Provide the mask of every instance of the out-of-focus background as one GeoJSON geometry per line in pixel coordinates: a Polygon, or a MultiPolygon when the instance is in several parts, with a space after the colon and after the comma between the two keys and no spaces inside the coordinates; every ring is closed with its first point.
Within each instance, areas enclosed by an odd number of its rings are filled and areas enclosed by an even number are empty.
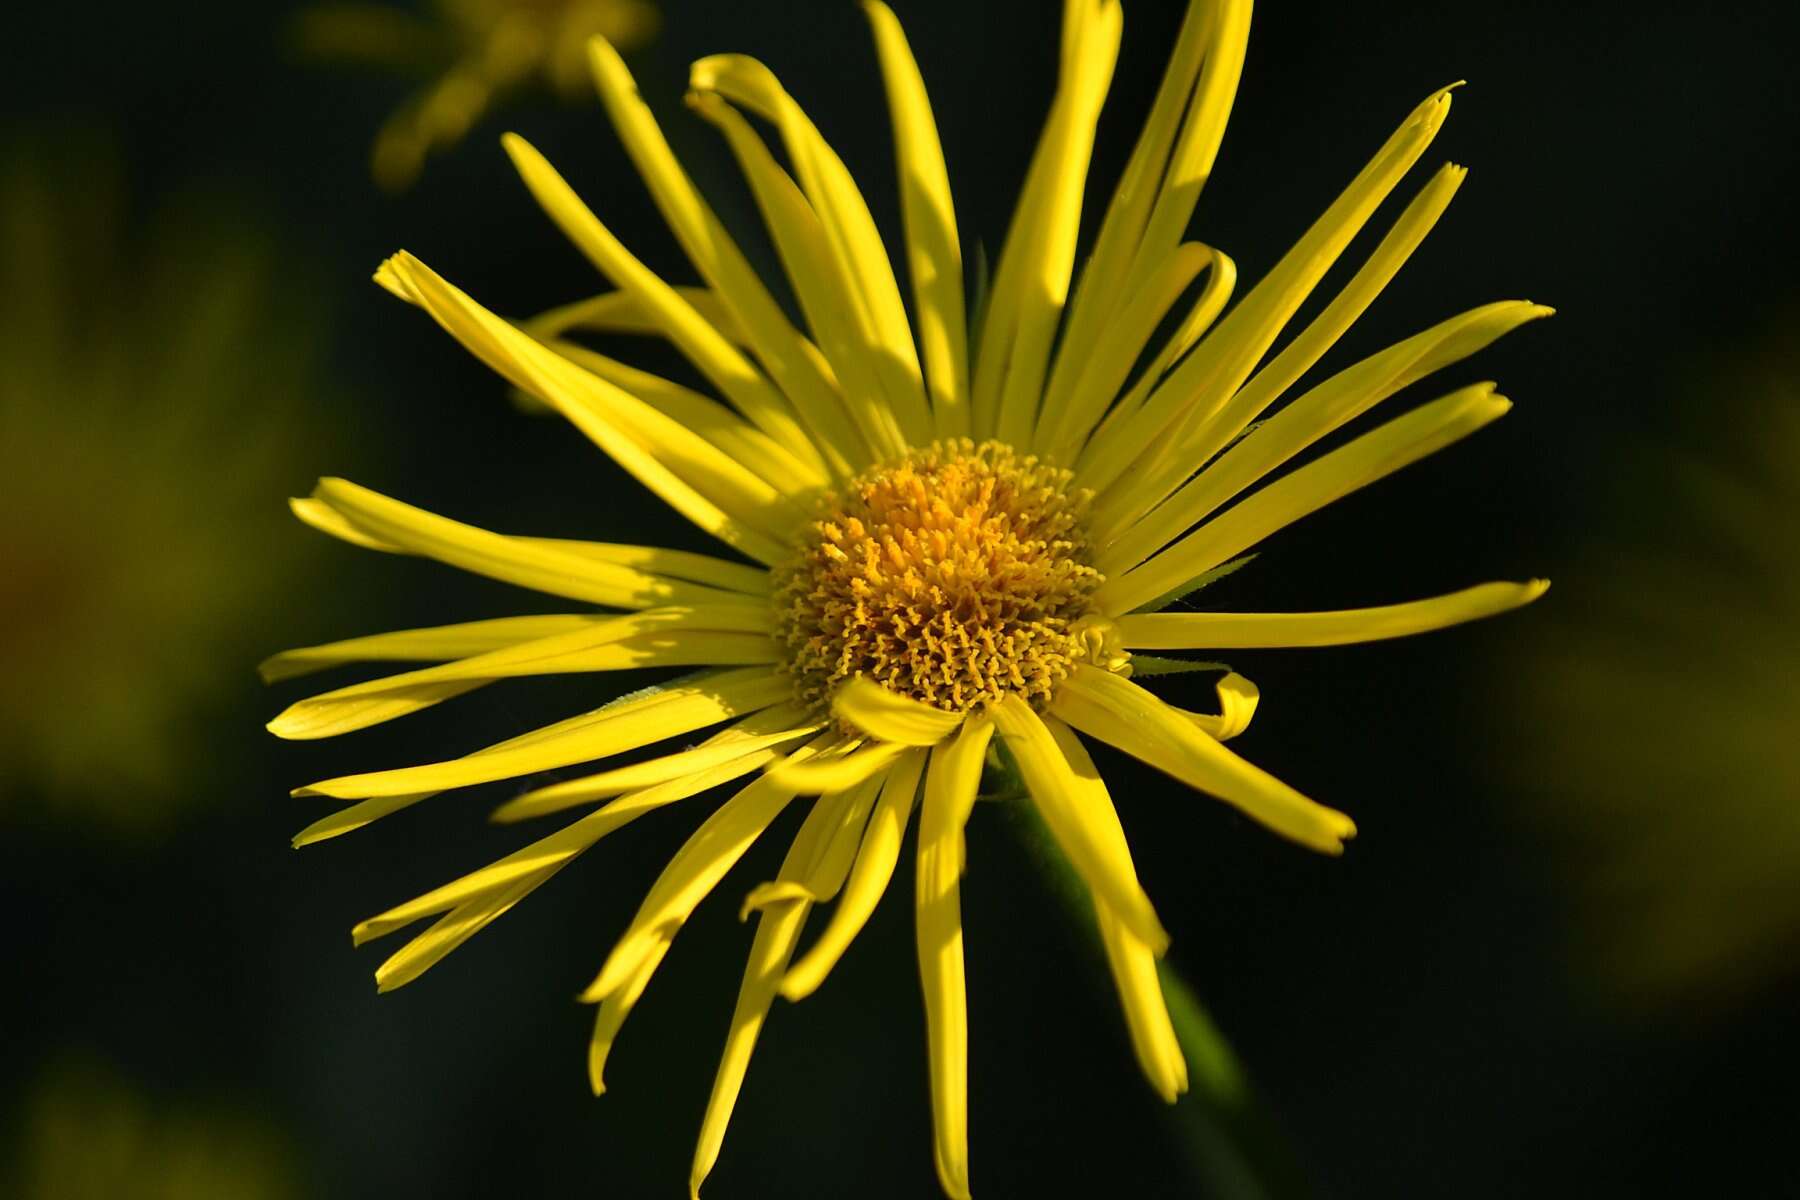
{"type": "MultiPolygon", "coordinates": [[[[414,985],[378,998],[371,976],[382,948],[351,949],[351,924],[519,846],[533,833],[487,826],[496,788],[448,796],[342,839],[295,852],[287,839],[320,812],[287,790],[339,772],[446,757],[596,702],[608,679],[521,683],[335,743],[282,745],[261,724],[301,692],[259,685],[253,666],[273,650],[368,632],[531,611],[535,598],[434,566],[329,545],[286,515],[285,499],[336,473],[491,528],[703,546],[568,428],[514,409],[493,376],[367,278],[386,253],[408,248],[498,310],[522,315],[601,289],[519,186],[495,140],[509,127],[531,137],[650,266],[692,279],[603,116],[542,31],[547,0],[347,7],[193,2],[14,6],[0,47],[0,854],[7,985],[0,994],[0,1194],[30,1198],[678,1196],[748,943],[730,899],[773,867],[763,846],[692,923],[613,1054],[607,1097],[589,1097],[582,1062],[591,1014],[573,1000],[695,813],[653,818],[603,846],[414,985]]],[[[1462,161],[1473,173],[1439,230],[1326,365],[1329,370],[1484,300],[1529,297],[1560,310],[1430,386],[1494,377],[1519,408],[1496,428],[1286,532],[1206,599],[1224,608],[1322,608],[1394,602],[1493,578],[1553,577],[1546,600],[1504,620],[1378,647],[1238,654],[1265,697],[1243,752],[1357,819],[1362,833],[1343,861],[1319,860],[1125,761],[1106,761],[1143,876],[1175,938],[1172,956],[1238,1052],[1269,1116],[1289,1195],[1470,1197],[1800,1192],[1791,1144],[1800,1064],[1800,306],[1794,221],[1800,162],[1793,6],[1359,3],[1264,4],[1229,133],[1194,229],[1257,278],[1422,96],[1467,77],[1428,163],[1462,161]]],[[[1114,1003],[998,814],[977,811],[967,891],[976,1193],[1244,1196],[1138,1078],[1114,1003]]],[[[936,1196],[906,874],[821,993],[770,1021],[708,1196],[936,1196]]],[[[718,50],[752,53],[773,66],[858,174],[886,231],[899,228],[886,110],[863,17],[853,4],[674,0],[558,19],[608,22],[693,176],[773,271],[725,147],[680,105],[689,61],[718,50]]],[[[996,249],[1053,84],[1058,19],[1047,0],[897,0],[937,108],[967,245],[996,249]]],[[[1158,79],[1180,6],[1135,0],[1098,153],[1089,214],[1100,211],[1158,79]]],[[[636,360],[678,370],[666,349],[636,344],[636,360]]]]}

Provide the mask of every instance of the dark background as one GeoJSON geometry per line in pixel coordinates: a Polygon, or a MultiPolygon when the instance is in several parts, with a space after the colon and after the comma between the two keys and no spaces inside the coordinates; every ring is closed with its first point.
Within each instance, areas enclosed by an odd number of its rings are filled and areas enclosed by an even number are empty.
{"type": "MultiPolygon", "coordinates": [[[[1510,665],[1536,623],[1579,609],[1606,559],[1585,539],[1620,452],[1711,401],[1668,380],[1756,328],[1793,297],[1797,22],[1790,5],[1454,5],[1264,3],[1223,151],[1193,228],[1234,255],[1246,285],[1268,269],[1417,101],[1451,79],[1470,80],[1409,189],[1446,158],[1473,168],[1450,215],[1325,367],[1333,369],[1475,303],[1518,296],[1560,309],[1421,391],[1494,377],[1519,407],[1494,429],[1284,533],[1217,595],[1223,608],[1333,608],[1426,595],[1485,579],[1549,575],[1557,585],[1536,609],[1448,634],[1379,646],[1237,655],[1265,699],[1241,752],[1357,820],[1361,835],[1340,862],[1312,857],[1116,756],[1104,759],[1147,886],[1175,937],[1172,955],[1233,1043],[1318,1195],[1685,1195],[1744,1178],[1758,1196],[1800,1188],[1790,1152],[1800,1051],[1791,971],[1719,1003],[1645,1004],[1589,979],[1559,860],[1526,814],[1521,776],[1555,780],[1554,757],[1535,763],[1510,665]]],[[[287,838],[317,813],[286,790],[343,771],[445,757],[592,703],[594,679],[518,684],[338,743],[281,745],[260,726],[304,688],[259,689],[248,661],[219,664],[243,683],[194,738],[195,784],[217,798],[153,841],[97,841],[47,818],[12,821],[0,841],[10,983],[0,995],[0,1095],[19,1095],[70,1047],[101,1058],[153,1098],[227,1097],[283,1131],[307,1196],[679,1195],[748,943],[734,898],[774,867],[777,838],[758,848],[691,923],[615,1049],[606,1098],[588,1096],[582,1063],[591,1011],[572,1002],[697,811],[681,806],[611,839],[410,988],[377,998],[369,973],[398,942],[352,951],[350,925],[538,836],[484,824],[507,785],[447,796],[344,839],[295,853],[287,838]]],[[[327,378],[311,410],[320,449],[296,452],[288,494],[334,473],[491,528],[706,547],[569,429],[515,412],[491,377],[430,324],[367,283],[381,257],[404,246],[499,311],[524,314],[598,289],[590,271],[535,210],[495,143],[505,127],[527,134],[653,268],[692,279],[598,108],[524,96],[392,198],[368,182],[366,144],[407,83],[299,62],[284,47],[286,5],[34,5],[7,18],[6,122],[19,129],[100,128],[118,138],[141,209],[196,182],[251,197],[331,314],[317,348],[327,378]]],[[[1211,1195],[1135,1068],[1115,1005],[996,812],[973,821],[965,909],[970,978],[972,1155],[976,1194],[1211,1195]]],[[[708,1196],[935,1196],[906,869],[867,932],[816,998],[774,1010],[708,1196]]],[[[730,49],[768,61],[845,157],[887,231],[898,229],[886,111],[864,19],[847,1],[777,5],[669,0],[662,36],[629,61],[691,172],[766,266],[748,201],[714,132],[679,107],[689,60],[730,49]]],[[[897,0],[937,109],[965,239],[995,252],[1053,84],[1057,19],[1049,3],[897,0]]],[[[330,547],[304,587],[245,637],[262,652],[365,632],[551,608],[552,603],[425,563],[330,547]]],[[[1103,123],[1088,213],[1098,215],[1154,90],[1180,9],[1137,0],[1103,123]]],[[[1175,694],[1202,705],[1205,684],[1176,682],[1175,694]]]]}

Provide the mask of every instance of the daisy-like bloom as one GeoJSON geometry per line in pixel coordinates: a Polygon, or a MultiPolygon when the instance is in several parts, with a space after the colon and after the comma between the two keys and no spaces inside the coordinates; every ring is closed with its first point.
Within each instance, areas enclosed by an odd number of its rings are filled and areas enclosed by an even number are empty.
{"type": "Polygon", "coordinates": [[[423,556],[609,610],[418,629],[294,651],[267,665],[277,677],[357,659],[451,661],[339,689],[292,706],[271,724],[282,737],[325,737],[398,717],[512,676],[654,666],[705,669],[468,755],[316,783],[300,793],[354,802],[300,834],[302,844],[338,834],[447,790],[564,768],[715,729],[700,742],[519,794],[494,814],[508,822],[605,802],[545,839],[356,927],[358,942],[437,918],[376,973],[383,990],[409,982],[603,837],[651,810],[739,780],[667,866],[583,993],[599,1006],[588,1064],[596,1092],[613,1042],[690,913],[787,807],[806,813],[777,874],[742,900],[757,929],[691,1170],[694,1190],[713,1166],[755,1042],[777,996],[799,1001],[819,987],[888,887],[916,806],[915,903],[939,1178],[950,1196],[968,1195],[964,965],[958,893],[967,821],[990,753],[1013,768],[1089,891],[1138,1059],[1156,1092],[1173,1101],[1187,1076],[1153,965],[1169,938],[1137,878],[1121,823],[1087,746],[1114,745],[1313,850],[1336,855],[1355,827],[1225,748],[1253,712],[1258,691],[1236,673],[1219,679],[1217,715],[1170,706],[1138,680],[1192,664],[1138,652],[1320,646],[1401,636],[1505,611],[1539,595],[1543,583],[1490,583],[1428,600],[1347,611],[1274,614],[1162,611],[1287,524],[1495,420],[1510,407],[1489,383],[1464,387],[1262,483],[1321,439],[1401,389],[1548,311],[1525,302],[1495,303],[1443,322],[1339,371],[1277,407],[1417,248],[1464,178],[1446,165],[1407,204],[1379,245],[1306,326],[1268,356],[1294,312],[1431,141],[1450,107],[1448,90],[1428,96],[1264,280],[1226,312],[1236,272],[1224,253],[1183,239],[1201,185],[1210,173],[1245,54],[1248,3],[1196,0],[1187,14],[1155,103],[1078,280],[1073,273],[1089,157],[1122,32],[1117,0],[1070,0],[1063,18],[1060,81],[980,318],[970,327],[951,187],[919,69],[890,10],[867,3],[895,133],[912,310],[862,195],[841,159],[766,66],[737,55],[695,63],[689,105],[720,131],[745,174],[798,301],[799,322],[777,303],[675,158],[612,45],[591,45],[603,105],[702,284],[676,288],[648,271],[527,142],[509,136],[506,149],[541,207],[616,289],[516,325],[493,314],[407,253],[384,263],[377,280],[431,317],[504,378],[562,414],[651,490],[735,552],[730,557],[489,533],[333,478],[294,508],[317,528],[372,549],[423,556]],[[578,328],[664,336],[718,389],[723,403],[585,348],[569,337],[578,328]],[[801,950],[811,908],[837,899],[822,932],[801,950]],[[750,119],[773,129],[786,165],[750,119]]]}
{"type": "Polygon", "coordinates": [[[587,85],[586,49],[589,39],[600,36],[625,49],[648,41],[657,31],[660,13],[648,0],[433,0],[434,18],[426,20],[385,4],[323,3],[302,13],[295,29],[301,48],[313,56],[434,77],[383,124],[372,147],[372,171],[379,185],[390,190],[403,190],[416,180],[428,156],[456,144],[502,97],[538,78],[564,96],[578,96],[587,85]]]}

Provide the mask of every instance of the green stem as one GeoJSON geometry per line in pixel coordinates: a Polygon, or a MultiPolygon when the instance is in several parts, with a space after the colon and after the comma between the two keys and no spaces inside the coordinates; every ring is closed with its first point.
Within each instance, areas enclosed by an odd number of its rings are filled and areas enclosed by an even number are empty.
{"type": "MultiPolygon", "coordinates": [[[[1209,1194],[1227,1200],[1297,1200],[1315,1192],[1272,1118],[1260,1102],[1241,1063],[1194,992],[1175,967],[1165,960],[1157,968],[1173,1025],[1189,1069],[1189,1092],[1167,1110],[1169,1123],[1195,1174],[1204,1181],[1209,1194]]],[[[999,801],[1049,892],[1055,895],[1065,916],[1090,935],[1087,940],[1098,978],[1107,978],[1092,899],[1023,789],[1002,747],[998,756],[990,758],[988,782],[997,785],[997,795],[984,786],[984,799],[999,801]]]]}

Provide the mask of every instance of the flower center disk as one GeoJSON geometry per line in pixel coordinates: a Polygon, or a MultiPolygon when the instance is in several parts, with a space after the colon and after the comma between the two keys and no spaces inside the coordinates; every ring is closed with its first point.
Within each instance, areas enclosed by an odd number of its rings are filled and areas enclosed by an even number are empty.
{"type": "Polygon", "coordinates": [[[942,441],[861,475],[823,503],[824,517],[809,524],[803,550],[778,572],[775,604],[798,695],[806,704],[824,704],[838,683],[858,675],[945,711],[959,712],[1011,692],[1044,702],[1077,662],[1089,656],[1085,616],[1103,576],[1092,567],[1080,521],[1092,494],[1069,488],[1071,474],[994,442],[942,441]]]}

